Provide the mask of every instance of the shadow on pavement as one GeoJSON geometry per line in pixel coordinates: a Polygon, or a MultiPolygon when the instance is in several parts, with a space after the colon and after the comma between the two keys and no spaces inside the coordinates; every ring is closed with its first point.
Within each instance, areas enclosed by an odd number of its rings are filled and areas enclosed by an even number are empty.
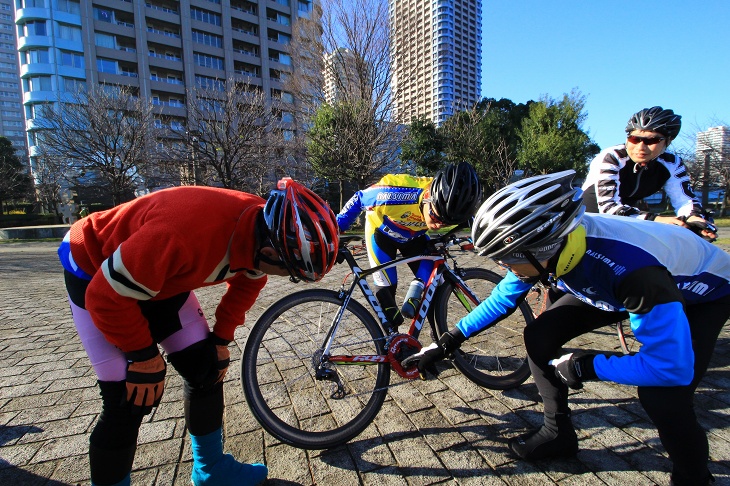
{"type": "MultiPolygon", "coordinates": [[[[0,484],[5,485],[42,486],[66,486],[66,483],[48,479],[48,477],[34,474],[8,462],[5,458],[0,457],[0,484]]],[[[41,428],[30,425],[24,425],[20,426],[0,426],[0,446],[13,441],[23,436],[28,433],[36,433],[44,431],[41,428]]]]}

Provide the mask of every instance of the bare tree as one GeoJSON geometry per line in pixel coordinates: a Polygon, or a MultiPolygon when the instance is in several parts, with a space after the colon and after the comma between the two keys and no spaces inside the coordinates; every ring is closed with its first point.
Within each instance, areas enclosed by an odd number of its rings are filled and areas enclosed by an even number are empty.
{"type": "Polygon", "coordinates": [[[718,216],[724,216],[727,210],[728,196],[730,189],[730,139],[730,125],[716,118],[709,121],[705,126],[714,128],[703,128],[696,124],[685,131],[682,139],[684,143],[676,152],[682,155],[683,160],[689,171],[693,189],[698,196],[705,202],[710,191],[714,188],[722,188],[724,194],[718,216]],[[713,136],[712,131],[717,131],[717,135],[713,136]]]}
{"type": "MultiPolygon", "coordinates": [[[[339,182],[350,180],[361,189],[378,179],[385,171],[396,166],[398,159],[398,151],[404,132],[393,120],[394,96],[391,86],[390,41],[387,0],[334,0],[315,6],[311,19],[300,19],[294,27],[292,46],[292,64],[297,75],[289,77],[286,86],[296,99],[300,126],[309,127],[314,116],[325,103],[333,107],[336,113],[353,113],[352,123],[340,123],[336,130],[331,130],[330,146],[346,147],[350,149],[347,157],[334,157],[329,161],[337,161],[339,167],[329,167],[327,172],[319,170],[316,164],[312,167],[317,176],[339,182]]],[[[321,145],[324,141],[320,132],[317,143],[321,145]]]]}
{"type": "Polygon", "coordinates": [[[64,92],[65,97],[52,104],[44,105],[34,120],[40,154],[47,162],[63,168],[63,173],[72,186],[93,188],[108,198],[116,205],[132,198],[137,187],[144,183],[145,174],[154,171],[158,160],[156,143],[161,131],[155,127],[155,119],[160,117],[151,103],[137,96],[132,87],[101,85],[71,94],[64,92]]]}
{"type": "Polygon", "coordinates": [[[62,202],[61,191],[65,183],[64,166],[59,159],[43,156],[35,158],[35,164],[33,168],[33,173],[35,181],[36,196],[42,210],[54,213],[60,222],[62,219],[59,209],[62,202]]]}
{"type": "Polygon", "coordinates": [[[170,152],[183,165],[182,173],[187,175],[183,182],[189,184],[216,186],[259,193],[265,192],[266,182],[286,161],[286,135],[282,128],[281,118],[285,115],[280,108],[271,106],[260,87],[241,79],[231,78],[205,86],[198,86],[188,91],[188,126],[178,126],[172,129],[172,137],[177,140],[176,149],[170,152]]]}

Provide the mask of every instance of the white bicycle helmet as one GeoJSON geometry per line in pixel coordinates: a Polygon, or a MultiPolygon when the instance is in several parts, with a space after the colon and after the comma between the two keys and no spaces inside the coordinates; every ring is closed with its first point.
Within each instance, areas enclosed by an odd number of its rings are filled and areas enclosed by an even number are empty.
{"type": "Polygon", "coordinates": [[[578,226],[585,211],[582,201],[582,190],[571,186],[575,173],[572,169],[556,173],[530,177],[511,184],[499,190],[485,201],[477,211],[472,229],[472,238],[476,249],[480,255],[510,263],[525,262],[530,260],[523,253],[529,252],[540,261],[554,254],[565,236],[578,226]]]}

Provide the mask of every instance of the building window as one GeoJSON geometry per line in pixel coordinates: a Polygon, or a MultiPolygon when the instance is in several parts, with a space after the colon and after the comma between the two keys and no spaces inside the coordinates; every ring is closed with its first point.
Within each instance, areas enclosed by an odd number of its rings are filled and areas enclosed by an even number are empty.
{"type": "Polygon", "coordinates": [[[76,26],[64,25],[58,25],[58,33],[60,38],[66,40],[81,41],[81,28],[76,26]]]}
{"type": "Polygon", "coordinates": [[[61,77],[61,91],[74,93],[86,90],[86,80],[65,77],[61,77]]]}
{"type": "Polygon", "coordinates": [[[199,53],[194,53],[194,59],[197,65],[201,66],[220,70],[224,70],[224,62],[223,58],[218,57],[199,53]]]}
{"type": "Polygon", "coordinates": [[[48,49],[31,49],[21,53],[21,60],[23,64],[49,63],[49,53],[48,49]]]}
{"type": "Polygon", "coordinates": [[[45,0],[23,0],[22,3],[23,8],[30,8],[34,7],[39,8],[44,8],[46,7],[45,2],[45,0]]]}
{"type": "Polygon", "coordinates": [[[118,73],[118,66],[117,61],[107,59],[99,58],[97,60],[97,71],[102,72],[116,74],[118,73]]]}
{"type": "Polygon", "coordinates": [[[76,0],[57,0],[57,10],[59,11],[77,15],[80,15],[80,2],[76,0]]]}
{"type": "Polygon", "coordinates": [[[46,24],[46,20],[40,20],[36,21],[27,21],[23,27],[23,36],[29,36],[36,35],[43,36],[47,35],[46,24]]]}
{"type": "Polygon", "coordinates": [[[95,7],[94,10],[94,18],[97,20],[110,23],[114,22],[114,14],[113,10],[95,7]]]}
{"type": "Polygon", "coordinates": [[[217,47],[222,47],[222,37],[218,35],[208,33],[193,29],[192,34],[193,41],[202,44],[217,47]]]}
{"type": "Polygon", "coordinates": [[[197,86],[203,89],[211,89],[219,91],[225,91],[225,82],[219,79],[206,76],[196,75],[195,79],[197,86]]]}
{"type": "Polygon", "coordinates": [[[221,24],[221,15],[205,10],[194,7],[191,7],[191,17],[194,19],[215,25],[220,26],[221,24]]]}
{"type": "Polygon", "coordinates": [[[30,78],[25,81],[27,81],[28,91],[34,92],[37,91],[52,91],[51,76],[36,76],[30,78]]]}
{"type": "Polygon", "coordinates": [[[61,51],[61,65],[66,66],[83,69],[85,66],[84,58],[83,54],[73,52],[65,51],[61,51]]]}
{"type": "Polygon", "coordinates": [[[95,35],[95,46],[102,47],[114,49],[116,48],[116,40],[114,35],[106,34],[97,32],[95,35]]]}

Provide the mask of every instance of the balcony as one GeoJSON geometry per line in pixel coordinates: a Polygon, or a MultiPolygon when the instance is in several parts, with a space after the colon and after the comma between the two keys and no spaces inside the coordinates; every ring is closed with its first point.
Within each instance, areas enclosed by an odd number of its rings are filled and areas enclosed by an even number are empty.
{"type": "Polygon", "coordinates": [[[148,25],[147,30],[147,32],[160,35],[177,39],[180,39],[181,37],[180,33],[178,33],[166,30],[161,30],[154,27],[149,27],[148,25]]]}

